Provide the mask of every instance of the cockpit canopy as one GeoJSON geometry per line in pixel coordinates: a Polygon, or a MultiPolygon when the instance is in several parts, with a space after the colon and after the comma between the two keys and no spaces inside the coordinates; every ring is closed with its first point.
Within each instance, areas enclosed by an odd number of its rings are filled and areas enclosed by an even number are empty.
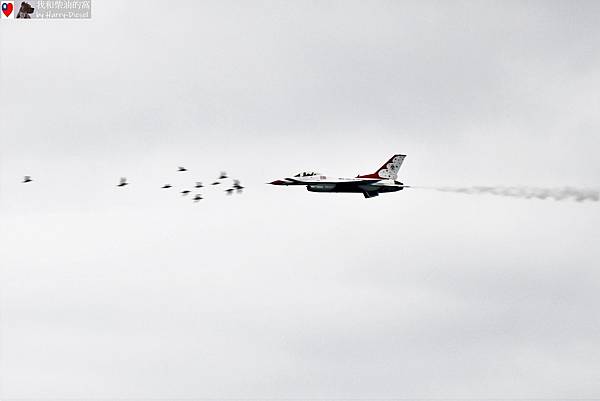
{"type": "Polygon", "coordinates": [[[322,173],[314,172],[302,172],[297,174],[293,177],[307,177],[319,175],[322,173]]]}

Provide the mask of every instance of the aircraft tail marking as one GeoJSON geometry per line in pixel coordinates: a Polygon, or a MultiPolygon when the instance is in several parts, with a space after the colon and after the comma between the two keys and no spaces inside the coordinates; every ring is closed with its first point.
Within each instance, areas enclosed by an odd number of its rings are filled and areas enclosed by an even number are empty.
{"type": "Polygon", "coordinates": [[[357,178],[367,178],[388,179],[397,180],[398,172],[401,166],[406,155],[397,154],[393,156],[382,166],[374,173],[365,175],[358,175],[357,178]]]}

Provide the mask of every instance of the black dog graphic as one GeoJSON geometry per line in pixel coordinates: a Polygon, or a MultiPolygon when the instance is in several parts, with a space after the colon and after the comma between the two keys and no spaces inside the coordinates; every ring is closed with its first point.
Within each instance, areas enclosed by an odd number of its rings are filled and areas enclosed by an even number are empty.
{"type": "Polygon", "coordinates": [[[22,18],[29,19],[31,18],[30,14],[34,13],[34,8],[28,3],[26,2],[22,2],[19,11],[16,16],[16,18],[22,18]]]}

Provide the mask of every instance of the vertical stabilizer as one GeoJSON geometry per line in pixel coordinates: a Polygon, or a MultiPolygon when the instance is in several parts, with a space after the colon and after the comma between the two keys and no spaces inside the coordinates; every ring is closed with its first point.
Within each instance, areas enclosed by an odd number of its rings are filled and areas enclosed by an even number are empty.
{"type": "Polygon", "coordinates": [[[388,179],[397,180],[398,172],[401,166],[406,155],[398,154],[393,156],[382,166],[374,173],[365,175],[360,175],[356,178],[371,178],[388,179]]]}

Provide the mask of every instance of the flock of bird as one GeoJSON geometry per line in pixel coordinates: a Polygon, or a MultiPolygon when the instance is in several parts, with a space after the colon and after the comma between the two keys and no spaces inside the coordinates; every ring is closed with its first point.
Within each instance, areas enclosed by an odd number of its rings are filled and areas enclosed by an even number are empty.
{"type": "MultiPolygon", "coordinates": [[[[235,193],[241,194],[244,188],[238,179],[233,179],[231,187],[224,190],[227,195],[231,195],[235,193]]],[[[225,172],[221,172],[218,178],[213,182],[210,185],[214,186],[222,184],[224,179],[225,180],[229,178],[225,172]]],[[[124,187],[130,184],[125,177],[121,177],[117,187],[124,187]]],[[[203,199],[204,199],[200,193],[196,193],[192,199],[194,202],[198,202],[203,199]]],[[[203,182],[196,182],[193,188],[199,190],[204,187],[203,182]]],[[[22,183],[29,183],[33,181],[31,176],[24,176],[22,183]]],[[[185,189],[180,192],[182,196],[187,196],[193,191],[189,189],[185,189]]],[[[177,168],[177,172],[188,172],[187,168],[181,166],[177,168]]],[[[161,189],[167,190],[174,187],[168,183],[162,186],[161,189]]]]}

